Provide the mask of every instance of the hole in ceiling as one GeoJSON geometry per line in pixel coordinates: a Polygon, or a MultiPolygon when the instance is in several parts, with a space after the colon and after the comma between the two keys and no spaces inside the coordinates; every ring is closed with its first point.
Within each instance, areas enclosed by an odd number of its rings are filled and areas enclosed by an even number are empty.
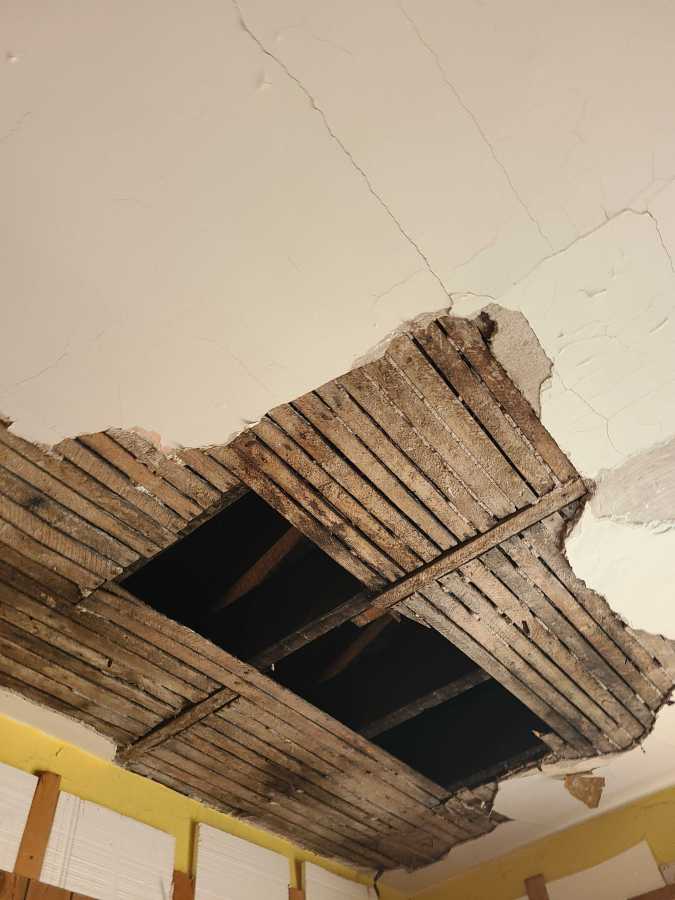
{"type": "Polygon", "coordinates": [[[326,617],[363,589],[361,583],[295,529],[256,494],[249,492],[132,574],[123,583],[129,590],[160,612],[202,634],[232,654],[260,668],[277,681],[445,787],[476,786],[546,754],[547,748],[533,733],[548,730],[542,721],[438,632],[394,613],[361,628],[348,621],[330,621],[326,617]]]}

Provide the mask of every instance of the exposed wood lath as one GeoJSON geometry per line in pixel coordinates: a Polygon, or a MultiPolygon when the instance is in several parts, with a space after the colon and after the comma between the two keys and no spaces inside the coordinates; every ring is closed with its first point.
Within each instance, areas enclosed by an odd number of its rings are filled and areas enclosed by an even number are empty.
{"type": "MultiPolygon", "coordinates": [[[[494,785],[457,792],[428,779],[366,739],[493,678],[521,700],[549,729],[542,737],[558,755],[588,755],[628,748],[648,732],[673,683],[670,674],[600,598],[576,579],[560,549],[559,534],[587,491],[580,477],[493,357],[479,329],[471,321],[443,318],[392,341],[383,357],[273,411],[227,446],[166,455],[138,434],[113,430],[65,441],[48,454],[0,427],[0,683],[92,725],[121,744],[120,760],[136,771],[279,832],[319,852],[376,868],[424,865],[459,843],[490,831],[499,819],[490,815],[494,785]],[[115,583],[232,502],[249,487],[361,582],[363,590],[333,608],[317,612],[244,662],[151,608],[115,583]],[[356,733],[288,690],[261,671],[348,620],[361,624],[400,613],[422,622],[459,648],[481,668],[412,701],[356,733]]],[[[222,597],[219,605],[246,602],[245,591],[265,577],[297,541],[294,532],[222,597]]],[[[365,636],[325,664],[322,678],[331,678],[369,643],[365,636]]]]}

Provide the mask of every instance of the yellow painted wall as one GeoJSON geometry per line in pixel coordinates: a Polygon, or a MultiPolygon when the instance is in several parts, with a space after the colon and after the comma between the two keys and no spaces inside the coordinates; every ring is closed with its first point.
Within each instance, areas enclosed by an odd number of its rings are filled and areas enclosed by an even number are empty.
{"type": "MultiPolygon", "coordinates": [[[[365,884],[371,883],[366,875],[303,850],[290,842],[224,814],[211,809],[199,802],[87,753],[77,747],[29,726],[0,715],[0,761],[28,772],[51,771],[62,775],[61,789],[85,800],[91,801],[176,836],[176,868],[184,872],[191,872],[191,856],[194,825],[200,821],[286,856],[291,861],[312,861],[337,874],[365,884]]],[[[402,896],[388,888],[380,887],[382,900],[395,900],[402,896]]],[[[290,880],[295,878],[295,866],[290,864],[290,880]]]]}
{"type": "MultiPolygon", "coordinates": [[[[524,878],[541,873],[549,882],[604,862],[646,839],[658,864],[675,861],[675,788],[669,788],[528,845],[447,881],[418,895],[426,900],[514,900],[524,894],[524,878]]],[[[675,753],[672,767],[675,775],[675,753]]]]}

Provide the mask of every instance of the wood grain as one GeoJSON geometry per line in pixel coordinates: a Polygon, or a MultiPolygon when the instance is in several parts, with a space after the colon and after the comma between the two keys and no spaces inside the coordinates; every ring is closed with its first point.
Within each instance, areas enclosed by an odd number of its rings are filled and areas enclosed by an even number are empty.
{"type": "Polygon", "coordinates": [[[50,772],[43,772],[39,776],[15,863],[15,873],[30,879],[39,879],[58,801],[61,776],[50,772]]]}

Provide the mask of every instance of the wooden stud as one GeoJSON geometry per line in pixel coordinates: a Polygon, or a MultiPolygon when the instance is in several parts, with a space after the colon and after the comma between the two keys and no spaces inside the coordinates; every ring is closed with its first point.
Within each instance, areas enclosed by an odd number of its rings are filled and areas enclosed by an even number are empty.
{"type": "Polygon", "coordinates": [[[533,876],[525,880],[525,888],[527,896],[530,900],[549,900],[549,895],[546,886],[546,882],[542,874],[533,876]]]}
{"type": "Polygon", "coordinates": [[[576,479],[556,488],[529,506],[508,517],[488,531],[466,541],[462,544],[443,553],[430,562],[420,567],[382,592],[372,600],[370,608],[354,618],[355,624],[364,625],[380,616],[389,609],[434,579],[447,575],[504,541],[586,494],[586,487],[582,479],[576,479]]]}
{"type": "Polygon", "coordinates": [[[187,874],[174,869],[173,878],[173,889],[172,900],[194,900],[195,892],[195,886],[194,879],[187,874]]]}
{"type": "Polygon", "coordinates": [[[305,894],[303,890],[299,888],[289,887],[289,900],[305,900],[305,894]]]}
{"type": "Polygon", "coordinates": [[[28,879],[17,874],[0,871],[0,900],[25,900],[27,891],[30,883],[28,879]]]}
{"type": "Polygon", "coordinates": [[[15,873],[30,879],[39,879],[58,801],[61,776],[50,772],[42,772],[39,778],[32,801],[16,860],[15,873]]]}

